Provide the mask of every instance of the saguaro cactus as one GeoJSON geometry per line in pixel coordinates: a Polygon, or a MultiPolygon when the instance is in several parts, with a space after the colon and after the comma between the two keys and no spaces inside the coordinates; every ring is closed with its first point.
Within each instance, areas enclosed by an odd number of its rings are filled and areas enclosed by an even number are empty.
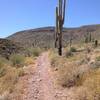
{"type": "Polygon", "coordinates": [[[59,47],[58,48],[58,52],[61,57],[62,53],[62,31],[64,23],[65,17],[65,10],[66,4],[66,0],[59,0],[59,4],[57,8],[56,6],[56,22],[55,35],[55,47],[59,47]],[[58,43],[58,46],[57,45],[58,43]]]}
{"type": "Polygon", "coordinates": [[[70,48],[70,50],[72,46],[72,42],[74,38],[73,33],[70,33],[70,38],[69,42],[70,48]]]}
{"type": "Polygon", "coordinates": [[[91,32],[87,32],[85,35],[85,43],[90,43],[92,40],[92,33],[91,32]]]}

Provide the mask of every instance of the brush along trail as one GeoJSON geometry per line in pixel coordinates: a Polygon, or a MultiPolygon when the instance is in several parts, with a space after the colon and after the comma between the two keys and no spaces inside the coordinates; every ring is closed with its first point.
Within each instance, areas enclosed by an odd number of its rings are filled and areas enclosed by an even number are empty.
{"type": "Polygon", "coordinates": [[[32,66],[32,65],[28,67],[26,71],[27,71],[27,75],[26,75],[19,80],[22,81],[24,85],[22,86],[24,86],[22,90],[23,90],[22,95],[21,94],[19,99],[19,96],[18,99],[17,98],[17,97],[15,98],[17,99],[12,99],[15,100],[41,100],[72,100],[67,98],[68,94],[66,97],[65,93],[66,95],[66,90],[59,89],[55,88],[54,83],[53,75],[51,70],[50,69],[50,61],[48,56],[48,52],[44,52],[46,53],[42,53],[38,58],[37,57],[36,64],[32,66]],[[36,66],[35,67],[35,68],[32,67],[36,66]]]}

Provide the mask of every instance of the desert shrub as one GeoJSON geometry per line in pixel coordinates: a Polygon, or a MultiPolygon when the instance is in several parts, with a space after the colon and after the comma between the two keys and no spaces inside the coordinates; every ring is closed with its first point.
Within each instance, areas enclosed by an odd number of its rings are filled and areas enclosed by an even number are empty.
{"type": "Polygon", "coordinates": [[[97,58],[96,56],[96,61],[100,61],[100,56],[98,56],[97,58]]]}
{"type": "Polygon", "coordinates": [[[97,47],[98,45],[98,40],[93,41],[95,42],[94,45],[94,47],[97,47]]]}
{"type": "Polygon", "coordinates": [[[16,54],[14,54],[10,56],[10,60],[12,65],[16,67],[23,67],[25,63],[25,57],[22,55],[16,54]]]}
{"type": "Polygon", "coordinates": [[[76,52],[77,51],[75,47],[71,47],[70,50],[70,52],[76,52]]]}
{"type": "Polygon", "coordinates": [[[37,56],[36,57],[40,55],[41,51],[41,49],[39,48],[34,48],[33,51],[33,56],[37,56]]]}
{"type": "Polygon", "coordinates": [[[39,56],[42,50],[39,48],[29,48],[28,50],[27,48],[28,56],[32,56],[35,57],[39,56]]]}
{"type": "Polygon", "coordinates": [[[67,57],[72,57],[75,51],[76,52],[77,51],[75,47],[71,47],[69,50],[68,48],[65,54],[66,57],[69,58],[67,57]]]}

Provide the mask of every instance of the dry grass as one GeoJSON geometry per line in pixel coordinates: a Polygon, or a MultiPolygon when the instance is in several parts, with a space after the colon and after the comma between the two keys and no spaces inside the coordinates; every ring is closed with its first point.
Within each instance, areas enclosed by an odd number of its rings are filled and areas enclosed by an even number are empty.
{"type": "Polygon", "coordinates": [[[34,48],[32,47],[27,49],[28,55],[28,56],[32,57],[36,57],[40,55],[42,51],[42,49],[37,47],[38,48],[34,48]]]}
{"type": "Polygon", "coordinates": [[[92,70],[87,73],[84,74],[82,80],[82,85],[80,87],[76,88],[75,97],[76,99],[74,100],[100,100],[100,69],[95,69],[97,70],[92,70]]]}
{"type": "Polygon", "coordinates": [[[23,67],[25,64],[25,57],[22,55],[16,54],[14,54],[10,56],[10,59],[12,66],[19,67],[23,67]]]}
{"type": "Polygon", "coordinates": [[[25,65],[35,64],[34,63],[34,59],[36,58],[30,57],[26,57],[25,60],[25,65]]]}
{"type": "Polygon", "coordinates": [[[23,66],[25,65],[34,64],[34,59],[30,57],[26,58],[28,57],[24,58],[26,57],[22,58],[24,57],[17,55],[12,55],[10,61],[9,61],[4,58],[0,57],[0,100],[9,100],[9,96],[11,92],[12,93],[17,90],[15,89],[19,87],[16,87],[16,85],[20,77],[24,76],[25,74],[23,66]],[[21,67],[16,67],[16,66],[20,66],[21,67]]]}
{"type": "Polygon", "coordinates": [[[82,72],[81,67],[77,65],[74,61],[74,58],[77,59],[79,59],[77,57],[69,57],[71,58],[62,57],[58,56],[55,52],[53,55],[53,51],[50,55],[51,61],[51,67],[54,71],[55,75],[55,83],[60,86],[66,87],[70,87],[74,86],[78,84],[78,81],[81,76],[82,72]]]}
{"type": "Polygon", "coordinates": [[[5,58],[1,57],[0,58],[0,77],[4,76],[6,73],[6,65],[9,65],[9,60],[8,62],[5,58]]]}
{"type": "Polygon", "coordinates": [[[100,68],[98,69],[92,70],[87,73],[83,75],[83,86],[85,86],[92,90],[92,91],[95,90],[96,90],[96,92],[100,94],[100,85],[99,87],[100,83],[100,68]],[[89,85],[89,83],[90,83],[90,84],[89,85]]]}
{"type": "Polygon", "coordinates": [[[72,64],[66,64],[68,65],[64,64],[61,66],[59,66],[58,71],[56,73],[57,81],[56,79],[57,84],[62,86],[65,87],[70,87],[75,86],[79,78],[80,73],[79,75],[78,71],[78,67],[72,64]]]}
{"type": "Polygon", "coordinates": [[[11,55],[9,61],[4,58],[0,57],[0,100],[14,100],[12,99],[11,98],[12,95],[11,94],[15,95],[19,95],[20,93],[20,89],[22,89],[22,86],[18,85],[17,85],[19,81],[19,78],[27,74],[26,73],[25,67],[26,69],[29,65],[34,64],[35,64],[34,61],[36,57],[40,55],[41,51],[40,48],[34,48],[33,50],[32,48],[31,54],[33,54],[29,57],[25,57],[25,56],[19,54],[15,54],[11,55]]]}
{"type": "Polygon", "coordinates": [[[75,52],[73,56],[66,58],[65,56],[61,57],[57,56],[57,53],[53,52],[53,50],[50,54],[51,62],[51,68],[55,70],[53,70],[56,86],[57,86],[57,85],[65,88],[69,88],[70,91],[70,88],[68,87],[74,88],[75,93],[73,92],[71,96],[73,99],[74,100],[100,100],[100,67],[98,67],[92,68],[92,64],[96,63],[100,61],[100,56],[99,58],[100,52],[100,50],[95,49],[93,50],[89,53],[86,52],[88,51],[75,52]]]}

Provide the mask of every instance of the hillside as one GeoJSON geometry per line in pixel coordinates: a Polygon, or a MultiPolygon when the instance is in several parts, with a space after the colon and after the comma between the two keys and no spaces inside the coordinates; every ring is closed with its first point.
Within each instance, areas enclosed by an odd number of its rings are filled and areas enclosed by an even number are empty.
{"type": "Polygon", "coordinates": [[[0,56],[6,57],[8,59],[10,55],[16,53],[20,53],[24,50],[22,46],[18,43],[10,41],[11,40],[4,39],[0,39],[0,56]]]}
{"type": "MultiPolygon", "coordinates": [[[[54,27],[43,27],[45,28],[40,28],[27,30],[21,31],[14,34],[8,37],[7,38],[7,39],[12,40],[16,42],[20,42],[22,44],[26,46],[31,46],[35,47],[33,46],[46,47],[53,47],[54,45],[54,29],[55,31],[54,27]]],[[[84,36],[87,32],[91,32],[92,36],[93,39],[98,38],[100,35],[100,25],[86,25],[88,26],[84,26],[77,28],[64,28],[63,33],[63,43],[65,46],[68,45],[70,37],[71,35],[73,38],[74,43],[81,41],[81,42],[84,41],[84,36]]]]}

